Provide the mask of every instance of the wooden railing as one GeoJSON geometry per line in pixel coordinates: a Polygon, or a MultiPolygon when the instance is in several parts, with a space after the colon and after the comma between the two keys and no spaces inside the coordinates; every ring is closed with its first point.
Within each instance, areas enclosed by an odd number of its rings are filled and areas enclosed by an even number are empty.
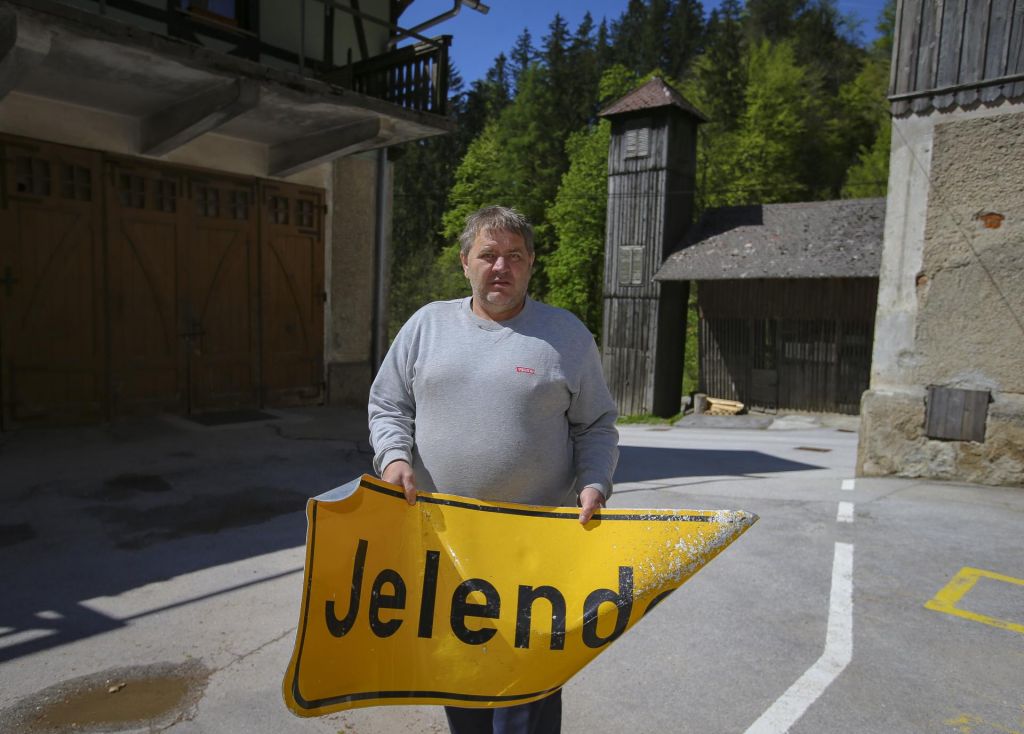
{"type": "Polygon", "coordinates": [[[358,62],[328,74],[328,79],[361,93],[388,101],[408,109],[442,115],[447,114],[448,81],[448,49],[452,36],[440,36],[434,45],[424,43],[403,47],[382,55],[358,62]]]}

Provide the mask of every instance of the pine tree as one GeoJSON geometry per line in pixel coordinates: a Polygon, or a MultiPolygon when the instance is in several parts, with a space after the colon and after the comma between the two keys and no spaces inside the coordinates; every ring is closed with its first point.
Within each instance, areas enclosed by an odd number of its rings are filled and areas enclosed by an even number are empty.
{"type": "Polygon", "coordinates": [[[511,64],[510,68],[514,89],[518,92],[522,78],[531,67],[536,59],[536,51],[532,43],[532,37],[528,28],[524,28],[516,40],[510,56],[511,64]]]}
{"type": "Polygon", "coordinates": [[[671,7],[666,37],[668,41],[667,54],[664,68],[673,78],[684,79],[689,75],[693,61],[703,51],[704,21],[704,11],[700,0],[676,0],[671,7]]]}
{"type": "Polygon", "coordinates": [[[745,105],[744,96],[747,83],[747,67],[745,59],[747,45],[743,27],[742,9],[738,0],[723,0],[722,4],[711,12],[704,37],[704,53],[695,61],[695,73],[697,84],[701,91],[700,100],[694,100],[715,125],[726,131],[734,130],[738,126],[745,105]]]}
{"type": "Polygon", "coordinates": [[[626,10],[612,23],[611,32],[613,55],[613,61],[640,74],[645,73],[650,70],[647,60],[648,54],[643,46],[645,38],[645,30],[648,9],[643,0],[629,0],[626,10]]]}

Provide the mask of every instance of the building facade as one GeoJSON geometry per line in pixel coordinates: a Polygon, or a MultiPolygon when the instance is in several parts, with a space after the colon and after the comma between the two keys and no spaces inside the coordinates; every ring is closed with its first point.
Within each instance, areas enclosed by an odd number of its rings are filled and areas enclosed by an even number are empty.
{"type": "Polygon", "coordinates": [[[364,0],[358,9],[318,0],[18,0],[0,3],[0,418],[4,430],[23,425],[106,420],[120,416],[168,412],[180,414],[329,402],[364,403],[382,344],[386,253],[390,226],[389,146],[451,131],[446,114],[448,36],[432,39],[397,26],[410,1],[364,0]],[[394,48],[404,35],[417,43],[394,48]]]}
{"type": "Polygon", "coordinates": [[[889,188],[870,387],[863,397],[857,473],[868,476],[892,474],[1005,485],[1024,485],[1024,216],[1024,7],[1004,0],[989,2],[984,13],[971,11],[973,3],[932,3],[921,0],[903,0],[898,4],[891,95],[893,117],[889,188]]]}

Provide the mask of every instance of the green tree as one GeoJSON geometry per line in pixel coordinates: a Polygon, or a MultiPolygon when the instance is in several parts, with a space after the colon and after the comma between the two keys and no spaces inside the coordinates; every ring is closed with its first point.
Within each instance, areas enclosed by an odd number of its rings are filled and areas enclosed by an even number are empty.
{"type": "Polygon", "coordinates": [[[806,176],[804,152],[808,146],[815,145],[816,129],[809,123],[819,117],[818,101],[813,76],[797,63],[791,42],[773,44],[765,40],[750,49],[748,69],[748,83],[745,92],[746,105],[733,149],[735,156],[731,166],[735,174],[732,190],[726,193],[725,200],[730,204],[765,203],[806,200],[812,192],[806,176]]]}
{"type": "Polygon", "coordinates": [[[704,11],[700,0],[675,0],[671,7],[665,36],[667,41],[667,54],[664,62],[666,71],[675,78],[682,79],[689,76],[692,64],[702,51],[704,36],[704,11]]]}
{"type": "Polygon", "coordinates": [[[532,42],[532,36],[528,28],[524,28],[517,39],[510,55],[512,83],[517,93],[522,78],[535,62],[536,58],[536,52],[532,42]]]}
{"type": "Polygon", "coordinates": [[[747,83],[746,49],[747,45],[743,27],[742,8],[738,0],[724,0],[720,6],[711,12],[704,37],[704,52],[695,62],[696,86],[699,92],[691,88],[689,92],[699,98],[693,100],[718,128],[725,131],[733,130],[738,127],[745,104],[744,96],[747,83]]]}
{"type": "Polygon", "coordinates": [[[545,267],[549,282],[548,302],[569,310],[576,314],[596,336],[601,334],[605,235],[607,200],[607,164],[610,139],[610,123],[603,119],[599,124],[572,134],[567,143],[569,165],[548,214],[558,246],[548,257],[545,267]]]}

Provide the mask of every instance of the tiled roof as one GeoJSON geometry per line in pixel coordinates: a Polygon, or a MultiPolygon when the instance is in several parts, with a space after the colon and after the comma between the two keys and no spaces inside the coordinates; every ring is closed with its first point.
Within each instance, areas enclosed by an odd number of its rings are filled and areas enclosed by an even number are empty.
{"type": "Polygon", "coordinates": [[[880,268],[885,215],[885,198],[780,204],[772,204],[719,208],[707,211],[689,233],[682,249],[669,256],[654,278],[660,281],[777,278],[878,277],[880,268]]]}
{"type": "Polygon", "coordinates": [[[708,118],[691,104],[676,90],[659,77],[653,77],[650,81],[615,101],[599,113],[602,118],[632,112],[657,109],[668,106],[674,106],[695,117],[702,121],[706,122],[708,118]]]}

